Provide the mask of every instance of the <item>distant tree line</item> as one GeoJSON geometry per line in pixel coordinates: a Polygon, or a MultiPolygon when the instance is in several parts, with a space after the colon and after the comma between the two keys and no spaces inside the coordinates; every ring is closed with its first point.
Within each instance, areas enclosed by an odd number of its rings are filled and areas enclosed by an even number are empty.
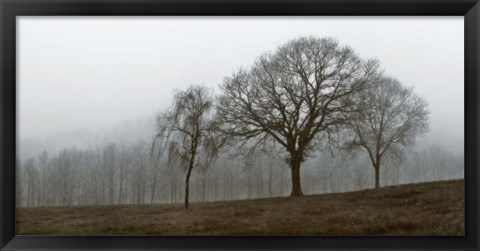
{"type": "MultiPolygon", "coordinates": [[[[90,205],[113,205],[163,203],[184,203],[185,168],[178,166],[166,166],[167,156],[162,156],[157,166],[150,159],[151,143],[139,142],[128,146],[122,146],[112,143],[98,149],[79,150],[74,148],[65,149],[55,154],[42,153],[38,157],[29,159],[17,164],[17,205],[23,207],[90,205]]],[[[248,162],[241,159],[233,159],[225,152],[214,164],[207,168],[200,167],[193,170],[191,181],[191,201],[198,202],[262,198],[289,195],[291,184],[290,170],[283,156],[278,154],[267,156],[257,157],[248,162]]],[[[302,174],[302,188],[306,194],[334,193],[374,188],[370,159],[364,155],[351,156],[347,151],[334,151],[333,155],[329,152],[321,152],[304,163],[304,170],[302,174]]],[[[463,178],[464,164],[463,155],[456,156],[440,148],[432,147],[421,151],[408,153],[400,165],[394,160],[386,160],[384,164],[387,168],[381,173],[382,184],[388,185],[463,178]]]]}
{"type": "Polygon", "coordinates": [[[379,189],[382,179],[387,185],[446,177],[459,177],[459,160],[447,155],[436,157],[443,159],[450,157],[448,161],[438,163],[424,154],[419,156],[422,167],[411,168],[418,155],[412,152],[406,154],[418,136],[428,132],[428,103],[397,80],[382,71],[377,60],[361,60],[350,47],[340,45],[335,39],[327,38],[300,37],[279,47],[275,52],[263,54],[248,68],[241,68],[225,79],[219,96],[214,96],[211,90],[203,86],[193,85],[176,93],[171,107],[158,115],[157,132],[152,141],[120,146],[112,143],[94,150],[65,149],[51,157],[45,152],[35,159],[28,159],[19,164],[20,186],[16,189],[22,206],[60,205],[92,205],[169,202],[176,203],[183,193],[183,203],[187,209],[191,187],[194,201],[222,200],[276,196],[302,196],[305,189],[308,193],[345,191],[368,188],[367,178],[373,180],[374,188],[379,189]],[[379,172],[382,166],[389,166],[383,173],[379,172]],[[429,170],[412,177],[419,170],[429,170]],[[371,175],[365,170],[374,167],[371,175]],[[440,168],[448,162],[450,167],[440,168]],[[430,166],[433,161],[439,165],[430,166]]]}

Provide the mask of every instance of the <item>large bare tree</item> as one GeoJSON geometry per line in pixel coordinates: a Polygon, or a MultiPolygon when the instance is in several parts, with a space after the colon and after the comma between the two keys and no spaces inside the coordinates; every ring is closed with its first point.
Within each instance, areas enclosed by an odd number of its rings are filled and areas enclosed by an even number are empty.
{"type": "Polygon", "coordinates": [[[387,155],[399,159],[402,155],[404,148],[412,144],[417,136],[425,133],[429,131],[427,102],[415,94],[412,88],[406,88],[397,80],[393,78],[381,76],[371,83],[370,87],[363,92],[359,93],[355,101],[356,105],[355,111],[350,113],[345,113],[349,127],[353,133],[353,139],[346,144],[349,149],[365,149],[374,168],[375,174],[375,189],[380,188],[380,170],[382,158],[387,155]]]}
{"type": "Polygon", "coordinates": [[[214,104],[211,92],[208,88],[202,86],[194,85],[185,90],[177,92],[174,97],[173,106],[166,112],[160,115],[158,121],[158,137],[165,139],[169,143],[168,152],[168,163],[175,165],[180,165],[186,168],[184,206],[188,210],[189,194],[189,181],[193,169],[198,163],[199,150],[210,144],[209,133],[211,129],[210,125],[211,113],[214,104]]]}
{"type": "Polygon", "coordinates": [[[221,88],[223,93],[219,98],[219,103],[217,111],[221,132],[252,151],[263,148],[267,145],[275,145],[280,147],[281,151],[286,151],[291,171],[292,185],[291,196],[302,196],[300,177],[300,167],[302,162],[308,155],[326,144],[324,139],[331,140],[337,126],[344,124],[344,119],[341,115],[342,110],[351,109],[352,104],[350,95],[362,91],[372,76],[377,74],[378,63],[374,60],[361,60],[350,47],[340,45],[336,40],[329,38],[302,37],[290,41],[278,48],[275,52],[262,55],[250,68],[237,70],[231,77],[226,78],[221,88]]]}

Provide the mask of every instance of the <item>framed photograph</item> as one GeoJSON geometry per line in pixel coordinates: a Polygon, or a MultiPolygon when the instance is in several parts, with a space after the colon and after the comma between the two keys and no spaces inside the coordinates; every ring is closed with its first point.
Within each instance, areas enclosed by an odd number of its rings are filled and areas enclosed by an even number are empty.
{"type": "Polygon", "coordinates": [[[360,1],[207,1],[119,0],[99,1],[77,0],[0,0],[1,23],[0,162],[0,246],[3,250],[34,249],[146,249],[171,250],[198,249],[423,250],[479,250],[479,204],[478,137],[480,5],[477,0],[360,1]]]}

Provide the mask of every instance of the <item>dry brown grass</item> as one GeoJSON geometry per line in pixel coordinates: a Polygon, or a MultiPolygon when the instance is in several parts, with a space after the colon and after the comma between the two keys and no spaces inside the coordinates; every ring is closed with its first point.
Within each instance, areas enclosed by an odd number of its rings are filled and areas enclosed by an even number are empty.
{"type": "Polygon", "coordinates": [[[338,194],[315,195],[298,198],[279,198],[203,203],[192,203],[190,209],[184,210],[180,204],[170,205],[91,206],[73,207],[23,208],[17,210],[17,234],[22,235],[464,235],[464,180],[456,180],[387,187],[377,191],[371,190],[338,194]]]}

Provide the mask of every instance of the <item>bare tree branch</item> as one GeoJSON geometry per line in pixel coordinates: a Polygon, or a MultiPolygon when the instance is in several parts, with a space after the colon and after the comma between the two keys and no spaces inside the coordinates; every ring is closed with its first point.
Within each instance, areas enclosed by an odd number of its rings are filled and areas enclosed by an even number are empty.
{"type": "Polygon", "coordinates": [[[303,37],[291,41],[280,47],[273,53],[264,54],[248,69],[239,70],[225,80],[221,87],[223,94],[219,97],[218,114],[217,120],[222,122],[218,129],[233,141],[239,142],[250,147],[250,151],[255,151],[259,146],[276,143],[280,145],[282,149],[290,154],[293,183],[292,196],[302,195],[299,178],[299,172],[300,164],[308,154],[319,149],[321,141],[317,139],[324,133],[328,135],[327,139],[332,140],[332,131],[346,121],[340,112],[352,109],[351,96],[364,89],[372,76],[376,75],[378,64],[375,60],[367,61],[361,60],[350,47],[340,46],[336,40],[328,38],[321,39],[310,37],[303,37]]]}
{"type": "Polygon", "coordinates": [[[376,80],[372,82],[367,90],[356,95],[357,109],[352,113],[344,113],[348,125],[354,136],[348,143],[349,147],[353,149],[360,147],[367,150],[370,159],[375,170],[375,187],[379,188],[379,171],[382,157],[387,154],[397,158],[401,158],[404,148],[412,144],[417,136],[424,134],[429,131],[428,117],[429,113],[426,101],[414,94],[413,89],[406,88],[396,79],[389,77],[379,76],[376,80]]]}

